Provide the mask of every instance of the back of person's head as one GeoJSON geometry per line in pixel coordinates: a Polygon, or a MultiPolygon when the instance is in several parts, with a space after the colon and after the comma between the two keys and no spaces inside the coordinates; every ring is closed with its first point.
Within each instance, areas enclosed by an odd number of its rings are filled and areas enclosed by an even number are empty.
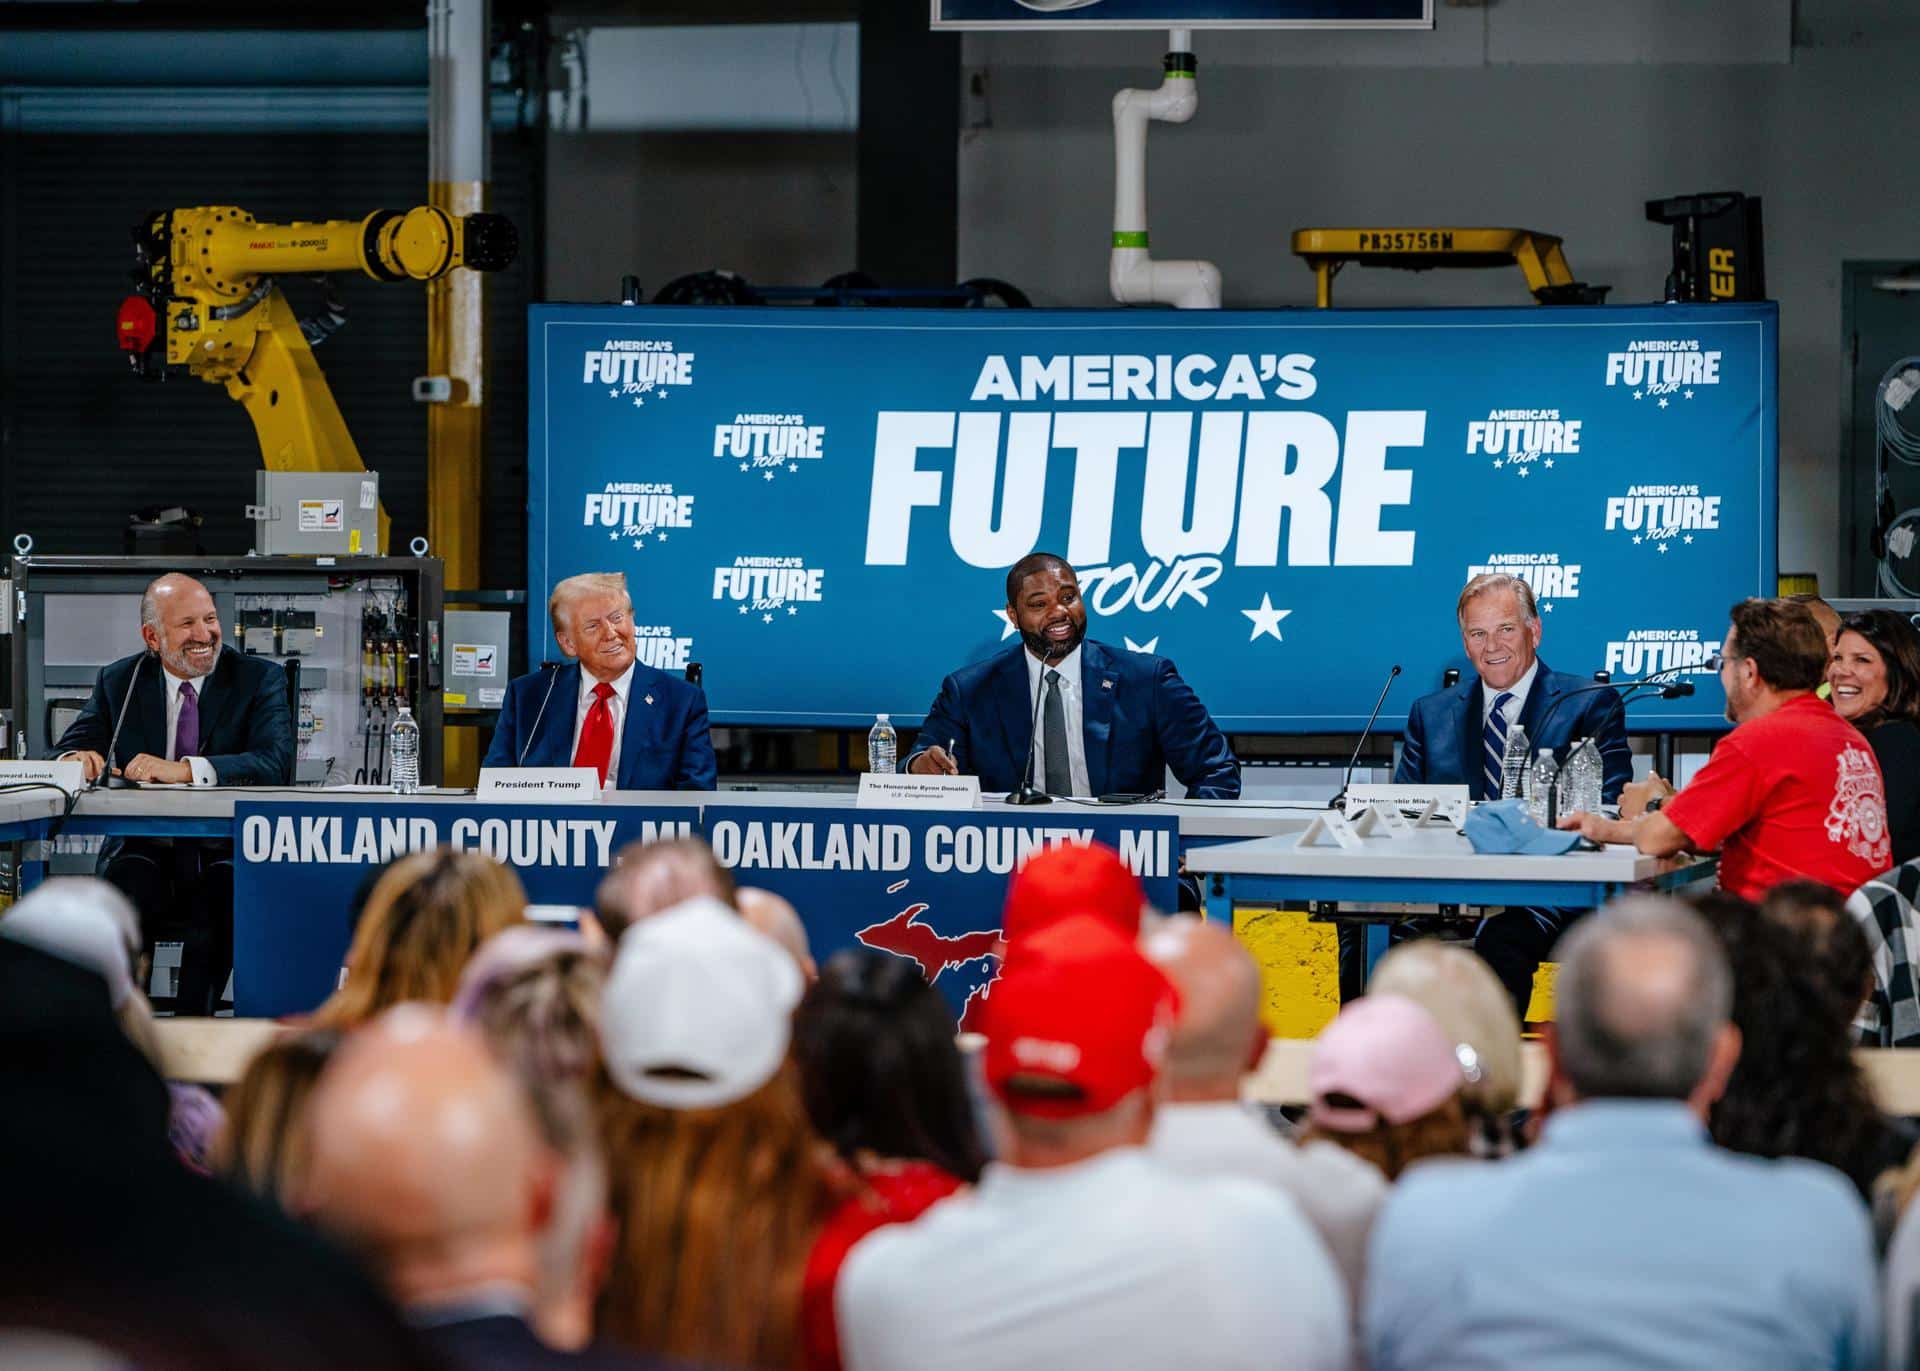
{"type": "Polygon", "coordinates": [[[732,905],[736,888],[730,872],[720,864],[709,845],[698,837],[676,837],[630,843],[621,849],[595,893],[595,915],[610,941],[617,943],[633,923],[696,898],[707,897],[732,905]]]}
{"type": "Polygon", "coordinates": [[[1699,1100],[1717,1094],[1738,1050],[1738,1033],[1729,1024],[1734,992],[1725,956],[1702,917],[1676,900],[1655,896],[1629,896],[1616,901],[1568,931],[1559,946],[1560,967],[1555,987],[1556,1019],[1551,1037],[1556,1075],[1579,1099],[1628,1098],[1699,1100]]]}
{"type": "Polygon", "coordinates": [[[1843,620],[1838,610],[1818,594],[1806,592],[1781,597],[1784,603],[1801,606],[1811,614],[1830,647],[1840,631],[1843,620]]]}
{"type": "Polygon", "coordinates": [[[923,1160],[971,1183],[984,1163],[952,1013],[942,995],[925,981],[913,961],[872,949],[847,949],[830,957],[795,1014],[793,1049],[810,1118],[816,1130],[846,1162],[858,1168],[864,1160],[923,1160]]]}
{"type": "Polygon", "coordinates": [[[1460,1096],[1469,1113],[1490,1117],[1504,1115],[1518,1107],[1521,1078],[1521,1027],[1511,999],[1487,962],[1464,946],[1429,938],[1401,944],[1387,953],[1368,982],[1371,993],[1399,995],[1418,1003],[1430,1013],[1452,1041],[1466,1081],[1460,1096]]]}
{"type": "Polygon", "coordinates": [[[591,1077],[598,1055],[598,1014],[607,967],[582,935],[571,931],[524,924],[503,929],[481,945],[463,970],[449,1010],[456,1019],[476,1026],[498,1055],[535,1087],[544,1082],[583,1084],[591,1077]]]}
{"type": "Polygon", "coordinates": [[[1256,1066],[1270,1038],[1260,1020],[1262,986],[1258,965],[1237,938],[1222,925],[1185,917],[1152,920],[1140,943],[1143,952],[1172,982],[1180,994],[1180,1012],[1172,1034],[1165,1071],[1170,1099],[1236,1099],[1241,1079],[1256,1066]]]}
{"type": "Polygon", "coordinates": [[[1741,1036],[1741,1056],[1708,1119],[1715,1142],[1729,1149],[1767,1157],[1796,1156],[1824,1162],[1849,1175],[1864,1196],[1870,1194],[1880,1159],[1883,1125],[1867,1081],[1853,1054],[1850,1007],[1840,1004],[1800,930],[1743,902],[1717,896],[1699,903],[1725,954],[1733,985],[1731,1017],[1741,1036]]]}
{"type": "Polygon", "coordinates": [[[1879,654],[1885,675],[1886,696],[1878,707],[1855,721],[1858,727],[1869,728],[1888,719],[1900,719],[1920,725],[1920,630],[1907,614],[1887,609],[1873,609],[1845,615],[1839,622],[1839,631],[1858,634],[1879,654]]]}
{"type": "Polygon", "coordinates": [[[987,1085],[1002,1109],[1009,1137],[1006,1159],[1021,1167],[1064,1166],[1119,1146],[1143,1144],[1151,1129],[1168,1045],[1180,1010],[1180,995],[1171,982],[1105,919],[1093,914],[1072,914],[1026,936],[986,1000],[984,1069],[987,1085]]]}
{"type": "Polygon", "coordinates": [[[297,1195],[305,1177],[308,1152],[307,1109],[314,1086],[339,1044],[341,1035],[328,1029],[281,1035],[256,1053],[224,1096],[226,1126],[214,1153],[215,1171],[247,1191],[285,1206],[297,1195]]]}
{"type": "Polygon", "coordinates": [[[1787,600],[1752,598],[1733,605],[1729,612],[1733,638],[1726,646],[1729,653],[1752,661],[1762,681],[1776,691],[1806,691],[1816,689],[1824,680],[1830,652],[1826,633],[1807,606],[1787,600]]]}
{"type": "Polygon", "coordinates": [[[786,951],[800,969],[805,980],[810,983],[818,976],[818,970],[806,929],[797,909],[787,899],[776,892],[762,888],[742,886],[736,889],[733,901],[740,915],[748,924],[774,941],[786,951]]]}
{"type": "Polygon", "coordinates": [[[123,893],[109,883],[93,877],[54,877],[43,882],[0,913],[0,937],[45,952],[104,980],[114,1013],[128,1039],[150,1060],[158,1063],[158,1047],[149,1007],[135,980],[142,946],[138,915],[123,893]]]}
{"type": "Polygon", "coordinates": [[[1346,1006],[1316,1039],[1309,1063],[1309,1136],[1331,1141],[1373,1163],[1390,1179],[1396,1179],[1409,1165],[1429,1157],[1467,1154],[1470,1136],[1459,1096],[1465,1080],[1453,1043],[1432,1014],[1409,998],[1376,991],[1346,1006]]]}
{"type": "Polygon", "coordinates": [[[1069,843],[1034,853],[1016,869],[1008,885],[1002,916],[1002,935],[1010,948],[1028,935],[1071,913],[1090,914],[1105,921],[1128,939],[1138,936],[1147,902],[1141,880],[1113,849],[1098,843],[1069,843]]]}
{"type": "Polygon", "coordinates": [[[309,1168],[296,1207],[361,1254],[403,1306],[446,1299],[490,1285],[515,1284],[532,1293],[538,1286],[538,1241],[552,1197],[552,1163],[523,1088],[477,1034],[435,1006],[403,1005],[378,1016],[342,1043],[324,1070],[309,1102],[309,1168]]]}
{"type": "Polygon", "coordinates": [[[1764,894],[1759,907],[1760,916],[1790,932],[1797,939],[1799,953],[1807,959],[1807,969],[1830,998],[1836,1017],[1851,1022],[1873,989],[1872,953],[1865,934],[1845,908],[1845,896],[1822,883],[1801,879],[1781,883],[1764,894]]]}
{"type": "Polygon", "coordinates": [[[621,1231],[601,1307],[602,1333],[645,1353],[702,1365],[790,1366],[796,1358],[799,1293],[822,1202],[818,1136],[810,1126],[790,1052],[792,1011],[801,997],[802,978],[790,955],[717,900],[705,897],[645,918],[624,933],[604,994],[600,1023],[601,1063],[595,1086],[614,1214],[621,1231]]]}
{"type": "Polygon", "coordinates": [[[481,853],[443,848],[413,854],[393,864],[374,886],[351,943],[343,985],[314,1013],[314,1026],[351,1029],[380,1012],[403,1003],[447,1004],[453,997],[466,962],[486,939],[524,918],[527,897],[516,874],[481,853]]]}

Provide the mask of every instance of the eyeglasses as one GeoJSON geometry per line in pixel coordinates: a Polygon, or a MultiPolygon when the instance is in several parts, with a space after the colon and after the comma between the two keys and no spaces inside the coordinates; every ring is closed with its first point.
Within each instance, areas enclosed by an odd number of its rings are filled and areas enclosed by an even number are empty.
{"type": "Polygon", "coordinates": [[[1705,664],[1706,668],[1715,672],[1722,670],[1729,659],[1724,653],[1714,653],[1707,660],[1705,664]]]}

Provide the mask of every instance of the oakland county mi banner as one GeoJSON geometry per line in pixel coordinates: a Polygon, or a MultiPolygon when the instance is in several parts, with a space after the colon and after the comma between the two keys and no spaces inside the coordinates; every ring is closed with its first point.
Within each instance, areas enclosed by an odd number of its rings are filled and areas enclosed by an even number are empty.
{"type": "Polygon", "coordinates": [[[556,579],[586,570],[624,571],[632,590],[643,661],[675,673],[700,661],[715,723],[859,727],[883,710],[909,726],[920,719],[946,673],[1007,646],[1005,569],[1036,548],[1060,552],[1078,569],[1094,639],[1173,659],[1225,730],[1250,733],[1355,732],[1393,664],[1406,668],[1381,717],[1386,729],[1403,727],[1408,704],[1465,663],[1453,614],[1458,589],[1473,573],[1510,570],[1531,582],[1542,605],[1544,658],[1560,671],[1628,678],[1680,668],[1698,688],[1690,699],[1636,703],[1632,728],[1724,728],[1718,678],[1706,669],[1734,601],[1776,587],[1776,307],[1762,304],[1414,311],[1101,312],[535,306],[531,309],[529,656],[551,641],[543,606],[556,579]]]}

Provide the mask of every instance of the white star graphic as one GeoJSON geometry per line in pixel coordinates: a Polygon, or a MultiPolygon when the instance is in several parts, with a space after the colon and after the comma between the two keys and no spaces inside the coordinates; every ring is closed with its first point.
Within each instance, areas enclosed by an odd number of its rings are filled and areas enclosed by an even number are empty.
{"type": "Polygon", "coordinates": [[[608,394],[610,398],[617,398],[619,393],[618,388],[609,388],[608,394]]]}
{"type": "Polygon", "coordinates": [[[1264,634],[1272,636],[1276,641],[1284,641],[1278,626],[1281,620],[1289,616],[1292,611],[1287,609],[1275,609],[1271,604],[1270,596],[1264,591],[1260,608],[1239,611],[1254,624],[1249,639],[1250,643],[1264,634]]]}
{"type": "Polygon", "coordinates": [[[748,614],[748,606],[742,604],[739,608],[738,612],[743,615],[748,614]]]}
{"type": "Polygon", "coordinates": [[[611,541],[617,541],[620,535],[619,535],[618,531],[610,531],[608,536],[611,541]]]}
{"type": "Polygon", "coordinates": [[[1524,478],[1530,475],[1531,469],[1530,467],[1522,467],[1518,473],[1520,477],[1524,478]]]}
{"type": "Polygon", "coordinates": [[[1004,641],[1008,638],[1014,636],[1017,630],[1011,618],[1004,609],[996,609],[991,612],[1002,624],[1000,640],[1004,641]]]}
{"type": "Polygon", "coordinates": [[[1665,554],[1668,550],[1669,545],[1665,542],[1658,543],[1658,550],[1661,554],[1665,554]]]}
{"type": "Polygon", "coordinates": [[[741,472],[745,472],[749,470],[749,464],[743,461],[739,463],[739,469],[741,472]]]}
{"type": "Polygon", "coordinates": [[[1554,460],[1551,458],[1546,458],[1543,463],[1544,467],[1550,469],[1554,467],[1554,460]]]}
{"type": "Polygon", "coordinates": [[[1690,400],[1695,393],[1690,389],[1683,391],[1683,398],[1690,400]]]}
{"type": "Polygon", "coordinates": [[[797,473],[798,469],[797,463],[790,463],[788,465],[788,471],[791,473],[797,473]]]}
{"type": "Polygon", "coordinates": [[[771,469],[762,474],[765,480],[771,482],[774,478],[775,474],[771,469]]]}
{"type": "Polygon", "coordinates": [[[1136,643],[1129,637],[1123,636],[1123,640],[1126,650],[1137,653],[1152,654],[1157,650],[1158,636],[1148,640],[1144,644],[1136,643]]]}
{"type": "Polygon", "coordinates": [[[1641,535],[1635,535],[1632,540],[1635,545],[1640,545],[1643,540],[1641,535]]]}
{"type": "Polygon", "coordinates": [[[1693,534],[1685,534],[1683,537],[1683,543],[1690,545],[1694,540],[1693,534]]]}
{"type": "Polygon", "coordinates": [[[1551,602],[1542,602],[1541,607],[1544,612],[1552,612],[1556,606],[1551,602]]]}
{"type": "Polygon", "coordinates": [[[637,538],[633,540],[632,545],[635,550],[642,550],[645,546],[644,538],[637,538]]]}
{"type": "Polygon", "coordinates": [[[634,407],[643,407],[645,402],[643,397],[635,396],[633,400],[634,407]]]}
{"type": "Polygon", "coordinates": [[[1496,469],[1502,468],[1504,462],[1500,459],[1495,459],[1492,466],[1496,469]]]}
{"type": "Polygon", "coordinates": [[[1669,400],[1664,396],[1659,399],[1658,404],[1660,408],[1667,408],[1669,405],[1669,400]]]}
{"type": "Polygon", "coordinates": [[[786,607],[786,612],[790,615],[797,614],[797,607],[790,605],[786,607]]]}
{"type": "Polygon", "coordinates": [[[770,624],[773,620],[773,615],[769,612],[762,614],[763,622],[770,624]]]}
{"type": "Polygon", "coordinates": [[[1636,401],[1642,398],[1643,392],[1636,389],[1632,394],[1632,396],[1636,401]]]}
{"type": "Polygon", "coordinates": [[[659,531],[656,535],[657,540],[663,542],[668,539],[668,533],[665,531],[659,531]]]}

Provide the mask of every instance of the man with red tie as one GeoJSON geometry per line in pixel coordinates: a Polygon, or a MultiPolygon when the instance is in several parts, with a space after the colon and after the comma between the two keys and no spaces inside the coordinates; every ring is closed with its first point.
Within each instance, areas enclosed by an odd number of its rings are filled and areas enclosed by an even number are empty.
{"type": "Polygon", "coordinates": [[[604,787],[627,790],[714,789],[717,774],[704,693],[689,681],[637,662],[631,602],[623,574],[585,573],[559,581],[550,597],[549,612],[557,647],[575,664],[546,667],[510,683],[484,767],[594,767],[604,787]]]}

